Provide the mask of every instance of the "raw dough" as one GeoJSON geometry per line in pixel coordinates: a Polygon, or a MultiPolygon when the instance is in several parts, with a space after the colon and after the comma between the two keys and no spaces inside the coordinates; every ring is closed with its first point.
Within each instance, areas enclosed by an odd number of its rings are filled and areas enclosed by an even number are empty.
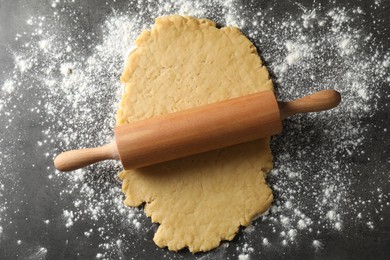
{"type": "MultiPolygon", "coordinates": [[[[218,246],[221,240],[232,240],[240,226],[248,226],[252,219],[268,209],[273,199],[272,192],[265,182],[266,173],[272,168],[272,157],[269,147],[269,139],[264,139],[135,170],[121,172],[119,176],[123,183],[122,189],[126,196],[125,204],[129,206],[139,206],[145,202],[145,212],[153,221],[161,224],[154,237],[155,243],[161,247],[168,246],[169,250],[179,250],[187,246],[191,252],[208,251],[218,246]]],[[[152,31],[143,31],[136,41],[137,48],[130,55],[121,79],[126,85],[117,115],[117,126],[132,121],[147,118],[265,90],[272,90],[273,86],[268,73],[253,45],[237,28],[227,27],[220,29],[210,20],[174,15],[157,19],[152,31]]]]}

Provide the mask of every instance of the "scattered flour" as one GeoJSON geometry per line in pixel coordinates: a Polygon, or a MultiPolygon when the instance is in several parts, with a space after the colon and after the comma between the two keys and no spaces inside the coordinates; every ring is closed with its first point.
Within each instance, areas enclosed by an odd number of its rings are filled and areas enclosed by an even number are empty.
{"type": "Polygon", "coordinates": [[[306,222],[302,219],[301,218],[298,222],[298,228],[301,229],[305,229],[307,226],[306,222]]]}
{"type": "Polygon", "coordinates": [[[12,93],[15,89],[15,85],[14,81],[10,80],[6,80],[1,90],[4,92],[2,93],[11,94],[12,94],[12,93]]]}
{"type": "Polygon", "coordinates": [[[63,211],[63,215],[65,222],[65,226],[68,228],[72,226],[73,226],[74,222],[73,223],[74,216],[72,211],[65,210],[63,211]]]}
{"type": "Polygon", "coordinates": [[[313,240],[312,244],[316,251],[317,250],[318,250],[322,248],[323,246],[323,244],[318,240],[313,240]]]}
{"type": "Polygon", "coordinates": [[[237,246],[237,251],[240,252],[242,252],[238,255],[238,259],[241,260],[248,260],[250,259],[250,255],[254,250],[255,249],[251,247],[246,243],[245,242],[242,248],[238,247],[237,246]]]}
{"type": "Polygon", "coordinates": [[[249,260],[250,258],[251,257],[247,254],[243,253],[239,255],[238,256],[238,260],[249,260]]]}
{"type": "Polygon", "coordinates": [[[39,248],[35,250],[35,252],[28,258],[31,259],[46,259],[46,255],[48,251],[47,248],[43,247],[39,247],[39,248]]]}
{"type": "MultiPolygon", "coordinates": [[[[15,40],[21,47],[13,50],[15,67],[8,79],[0,83],[0,118],[6,131],[0,134],[0,145],[7,148],[0,150],[0,181],[11,185],[0,184],[0,243],[5,231],[5,226],[14,219],[7,211],[12,201],[2,199],[3,194],[18,191],[20,176],[6,167],[15,166],[16,160],[12,156],[12,146],[3,135],[16,128],[19,108],[14,105],[16,101],[31,104],[26,108],[30,116],[41,122],[42,134],[36,145],[42,160],[50,159],[65,148],[93,147],[111,141],[115,112],[122,88],[119,79],[126,56],[134,47],[133,43],[138,34],[153,23],[153,17],[175,13],[211,18],[222,25],[236,25],[256,43],[274,78],[277,94],[280,100],[290,100],[326,88],[333,88],[342,92],[343,102],[337,109],[323,113],[298,116],[286,120],[283,134],[273,138],[271,144],[275,157],[275,165],[268,178],[275,195],[275,202],[270,211],[245,229],[237,247],[238,259],[249,259],[253,255],[262,253],[264,249],[282,251],[289,247],[298,245],[308,237],[314,252],[323,248],[322,234],[331,230],[342,234],[360,223],[372,230],[385,217],[375,218],[389,208],[389,196],[380,180],[389,173],[379,170],[370,174],[370,183],[364,186],[359,180],[359,162],[370,163],[374,158],[367,156],[371,127],[365,123],[381,109],[378,96],[379,82],[389,82],[390,53],[378,44],[371,33],[355,20],[365,16],[362,8],[323,7],[315,4],[309,8],[294,3],[301,11],[297,16],[280,16],[274,7],[261,8],[254,17],[243,16],[244,10],[252,7],[235,0],[193,2],[189,0],[148,2],[138,0],[130,1],[124,11],[114,10],[96,31],[75,33],[84,29],[76,16],[81,9],[71,1],[52,1],[53,16],[32,16],[25,21],[33,33],[16,34],[15,40]],[[21,92],[34,96],[32,104],[21,92]]],[[[47,166],[47,180],[54,189],[60,190],[59,197],[64,206],[61,218],[65,229],[74,229],[79,222],[87,226],[81,233],[84,238],[99,237],[97,259],[115,259],[121,257],[122,250],[132,251],[133,244],[144,241],[143,235],[151,228],[141,209],[124,207],[120,184],[115,175],[121,168],[117,162],[105,162],[70,173],[60,173],[47,166]]],[[[37,248],[33,256],[46,258],[47,248],[37,248]]],[[[47,225],[56,221],[44,215],[42,222],[47,225]]]]}
{"type": "Polygon", "coordinates": [[[335,220],[336,218],[336,214],[334,210],[331,210],[327,212],[326,217],[330,220],[335,220]]]}
{"type": "Polygon", "coordinates": [[[251,233],[255,231],[255,227],[252,225],[250,225],[243,230],[245,233],[251,233]]]}

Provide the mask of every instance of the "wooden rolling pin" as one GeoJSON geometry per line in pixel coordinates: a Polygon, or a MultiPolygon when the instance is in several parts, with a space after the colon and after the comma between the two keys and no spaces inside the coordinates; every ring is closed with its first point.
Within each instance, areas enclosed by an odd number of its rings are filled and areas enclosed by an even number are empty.
{"type": "Polygon", "coordinates": [[[63,171],[71,171],[107,159],[120,159],[125,169],[138,168],[191,155],[254,140],[277,134],[282,131],[282,119],[300,113],[313,112],[331,109],[337,106],[341,100],[340,94],[334,90],[324,90],[290,102],[277,102],[274,94],[271,90],[253,94],[195,108],[140,121],[133,122],[114,128],[115,140],[110,143],[100,147],[69,151],[62,153],[55,158],[54,163],[57,169],[63,171]]]}

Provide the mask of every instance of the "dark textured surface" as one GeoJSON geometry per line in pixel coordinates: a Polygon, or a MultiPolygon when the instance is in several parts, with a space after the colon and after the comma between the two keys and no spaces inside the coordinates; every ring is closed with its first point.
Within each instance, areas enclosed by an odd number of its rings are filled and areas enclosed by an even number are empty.
{"type": "MultiPolygon", "coordinates": [[[[35,148],[36,141],[41,139],[43,127],[38,118],[24,116],[24,112],[33,107],[34,101],[33,93],[27,91],[24,95],[31,95],[30,102],[15,99],[15,104],[23,108],[13,121],[18,129],[4,129],[0,126],[0,131],[10,139],[2,143],[8,144],[15,153],[15,157],[2,160],[0,171],[19,172],[24,176],[19,184],[20,190],[5,195],[8,201],[18,201],[13,205],[8,205],[5,215],[13,215],[11,223],[0,223],[6,231],[0,235],[0,259],[39,259],[43,257],[30,250],[28,245],[41,245],[48,249],[45,259],[94,259],[100,250],[96,247],[101,242],[97,236],[93,235],[87,239],[82,235],[84,230],[83,223],[77,223],[70,231],[65,229],[60,217],[67,202],[59,199],[58,191],[51,187],[47,177],[47,166],[52,167],[51,157],[42,160],[41,151],[35,148]],[[42,224],[42,219],[54,219],[49,225],[42,224]],[[19,238],[27,242],[17,245],[19,238]],[[18,163],[7,163],[7,160],[18,161],[18,163]]],[[[308,248],[313,238],[306,236],[298,246],[291,247],[280,252],[274,250],[261,253],[262,258],[279,259],[387,259],[390,255],[390,228],[388,206],[384,214],[378,217],[383,217],[385,221],[376,221],[375,230],[368,230],[366,226],[356,226],[350,231],[322,234],[324,248],[317,252],[308,248]]],[[[54,12],[50,6],[52,1],[22,1],[0,0],[0,86],[9,76],[14,66],[11,50],[17,50],[21,42],[14,42],[15,35],[32,29],[26,25],[26,20],[31,16],[54,12]]],[[[365,124],[372,125],[366,137],[370,142],[365,149],[367,157],[374,158],[370,162],[357,156],[350,159],[355,161],[354,167],[360,168],[361,174],[356,177],[363,181],[374,171],[388,172],[390,148],[389,134],[382,131],[380,126],[389,127],[389,85],[378,81],[378,85],[387,87],[378,89],[380,100],[378,112],[372,117],[365,119],[365,124]]],[[[326,1],[315,1],[323,2],[323,6],[343,6],[348,7],[357,5],[368,11],[365,17],[365,29],[372,32],[375,40],[383,45],[383,49],[389,49],[390,5],[382,5],[386,7],[375,11],[376,18],[383,20],[379,23],[373,23],[371,8],[373,1],[340,1],[330,4],[326,1]]],[[[122,252],[123,259],[160,259],[164,253],[168,257],[195,258],[186,251],[176,254],[156,247],[152,240],[155,228],[148,219],[144,218],[145,224],[151,227],[144,237],[135,239],[130,250],[122,252]]],[[[79,2],[85,11],[79,15],[79,27],[74,30],[76,36],[80,30],[95,31],[104,21],[104,17],[110,15],[113,9],[126,5],[124,0],[107,5],[102,1],[88,0],[79,2]]],[[[293,13],[299,9],[289,1],[260,1],[251,8],[244,11],[249,17],[257,8],[266,9],[271,6],[281,14],[288,12],[293,13]]],[[[244,239],[241,231],[226,252],[218,253],[219,248],[211,254],[198,254],[205,259],[213,259],[224,258],[237,259],[236,244],[244,239]]],[[[389,193],[388,178],[384,178],[385,188],[384,193],[389,193]]],[[[276,138],[273,149],[277,155],[278,145],[282,145],[276,138]]],[[[97,34],[91,41],[99,41],[102,36],[97,34]]],[[[301,1],[306,6],[311,6],[311,1],[301,1]]],[[[356,196],[369,196],[362,194],[356,189],[356,196]]],[[[0,124],[6,120],[0,117],[0,124]]],[[[1,182],[6,185],[7,179],[1,182]]]]}

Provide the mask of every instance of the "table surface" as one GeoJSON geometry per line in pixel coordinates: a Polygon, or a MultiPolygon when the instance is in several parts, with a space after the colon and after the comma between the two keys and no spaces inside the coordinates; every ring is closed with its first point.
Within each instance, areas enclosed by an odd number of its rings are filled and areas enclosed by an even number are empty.
{"type": "MultiPolygon", "coordinates": [[[[55,105],[56,92],[40,85],[43,81],[32,71],[35,66],[48,66],[57,62],[47,59],[45,52],[26,51],[38,41],[44,45],[43,35],[52,41],[65,41],[69,36],[73,39],[71,43],[72,51],[81,57],[93,57],[94,49],[105,40],[104,27],[111,17],[131,16],[148,4],[138,1],[77,1],[0,0],[0,220],[0,259],[94,259],[98,258],[117,259],[196,259],[237,259],[240,254],[248,254],[251,259],[303,259],[385,259],[390,253],[389,194],[390,145],[389,130],[390,80],[388,70],[378,76],[377,80],[370,88],[375,88],[375,110],[367,116],[352,120],[362,128],[363,140],[357,148],[363,151],[368,160],[356,155],[336,155],[335,160],[341,168],[334,170],[351,177],[342,180],[350,181],[348,195],[357,198],[350,203],[363,202],[359,207],[371,217],[360,222],[351,214],[353,206],[337,213],[343,224],[341,230],[324,227],[325,223],[313,223],[313,229],[319,232],[301,232],[296,242],[284,247],[278,237],[281,229],[274,230],[264,227],[272,221],[272,214],[288,216],[288,212],[271,213],[267,220],[260,218],[254,221],[254,232],[239,232],[235,239],[210,252],[193,255],[185,249],[177,253],[156,247],[152,239],[157,226],[144,216],[142,209],[134,209],[118,206],[123,198],[119,190],[120,184],[115,176],[120,167],[114,163],[91,167],[70,177],[56,172],[52,164],[53,155],[68,147],[77,147],[77,131],[86,126],[76,121],[73,128],[66,124],[60,125],[54,119],[63,108],[55,105]],[[262,244],[264,237],[268,237],[271,243],[268,247],[262,244]],[[134,222],[127,225],[124,220],[128,214],[134,222]],[[312,246],[315,239],[319,241],[319,247],[312,246]],[[39,17],[47,17],[39,26],[39,17]],[[68,145],[64,141],[66,136],[71,140],[68,145]],[[21,62],[20,57],[24,57],[28,63],[21,62]],[[377,189],[383,194],[378,199],[377,189]],[[38,30],[40,26],[44,30],[41,35],[38,30]]],[[[260,11],[272,19],[287,19],[301,16],[316,8],[324,13],[334,10],[360,10],[365,16],[349,15],[355,19],[347,21],[350,29],[359,28],[361,35],[371,35],[374,40],[360,51],[370,54],[376,47],[378,59],[389,59],[390,36],[389,1],[339,1],[332,3],[325,1],[302,1],[298,3],[284,0],[280,1],[236,1],[245,8],[234,10],[241,17],[253,17],[260,11]]],[[[318,149],[327,149],[327,138],[312,133],[321,131],[322,126],[308,125],[312,122],[299,118],[285,121],[283,134],[273,139],[271,147],[275,156],[275,169],[279,174],[271,174],[269,180],[273,189],[277,191],[278,177],[289,172],[283,166],[286,153],[283,147],[292,134],[307,150],[307,158],[299,159],[306,163],[315,160],[318,149]],[[301,129],[314,134],[309,141],[301,133],[301,129]]],[[[272,57],[266,51],[261,53],[269,66],[280,98],[292,98],[294,94],[283,81],[272,57]]],[[[117,93],[104,92],[105,96],[98,98],[100,88],[107,88],[104,82],[97,82],[95,100],[107,108],[105,114],[113,115],[113,109],[109,103],[117,98],[117,93]]],[[[268,25],[247,23],[239,27],[260,48],[272,44],[272,39],[267,42],[258,42],[256,34],[251,34],[254,28],[268,25]]],[[[107,63],[107,70],[111,81],[119,76],[123,64],[114,65],[107,63]]],[[[205,11],[205,16],[223,25],[223,14],[205,11]]],[[[77,113],[77,109],[66,103],[62,110],[77,113]]],[[[284,199],[283,192],[275,192],[275,203],[284,199]]],[[[154,14],[145,12],[146,21],[152,23],[154,14]]],[[[113,123],[98,117],[94,118],[100,124],[113,123]]],[[[326,125],[331,131],[341,127],[337,122],[332,126],[326,125]]],[[[65,61],[73,62],[59,57],[57,68],[65,61]]],[[[91,138],[98,141],[99,134],[93,131],[91,138]]],[[[60,80],[64,75],[59,73],[51,78],[60,80]]],[[[312,171],[321,171],[321,165],[317,165],[312,171]]],[[[306,207],[307,214],[317,209],[306,207]]],[[[123,54],[117,54],[116,60],[120,60],[123,54]]],[[[90,126],[94,130],[100,130],[99,126],[90,126]]],[[[301,76],[288,75],[296,80],[301,76]]],[[[290,152],[290,158],[298,155],[290,152]]],[[[98,77],[104,72],[96,71],[98,77]]],[[[316,196],[314,191],[308,197],[316,196]]],[[[103,61],[108,57],[100,56],[103,61]]]]}

